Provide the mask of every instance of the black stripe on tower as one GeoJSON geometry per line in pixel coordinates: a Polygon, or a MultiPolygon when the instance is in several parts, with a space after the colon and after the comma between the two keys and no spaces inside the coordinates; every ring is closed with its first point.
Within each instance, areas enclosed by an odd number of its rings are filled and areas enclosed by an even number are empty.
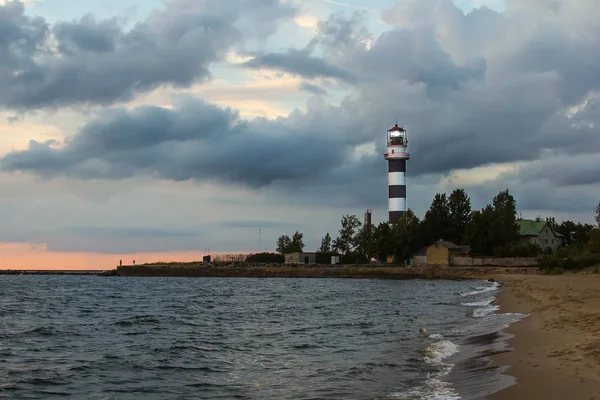
{"type": "Polygon", "coordinates": [[[388,186],[389,190],[389,193],[388,198],[406,198],[406,185],[390,185],[388,186]]]}
{"type": "Polygon", "coordinates": [[[404,211],[389,211],[389,217],[388,221],[391,223],[398,221],[402,216],[404,213],[404,211]]]}
{"type": "Polygon", "coordinates": [[[389,159],[388,162],[388,172],[406,172],[406,160],[404,159],[389,159]]]}

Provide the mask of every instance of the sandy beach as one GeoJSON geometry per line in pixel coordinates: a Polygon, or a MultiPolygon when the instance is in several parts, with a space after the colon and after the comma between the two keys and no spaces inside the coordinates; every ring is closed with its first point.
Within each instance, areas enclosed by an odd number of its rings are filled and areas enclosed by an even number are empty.
{"type": "Polygon", "coordinates": [[[600,399],[600,274],[574,274],[553,276],[540,275],[534,276],[497,276],[493,278],[506,284],[498,295],[501,312],[513,312],[529,314],[529,316],[509,327],[506,331],[514,336],[510,341],[511,351],[494,356],[493,363],[510,366],[506,373],[517,378],[517,384],[489,396],[490,399],[506,400],[511,399],[558,399],[579,400],[600,399]]]}

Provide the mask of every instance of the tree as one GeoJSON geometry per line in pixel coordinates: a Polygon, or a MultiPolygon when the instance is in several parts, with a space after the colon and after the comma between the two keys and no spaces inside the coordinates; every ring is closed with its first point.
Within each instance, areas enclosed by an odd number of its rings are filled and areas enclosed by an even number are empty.
{"type": "Polygon", "coordinates": [[[423,222],[423,228],[424,240],[428,243],[441,239],[449,240],[450,230],[450,220],[447,194],[437,193],[434,198],[429,209],[425,214],[423,222]]]}
{"type": "Polygon", "coordinates": [[[594,229],[588,233],[588,240],[586,244],[587,250],[593,254],[600,254],[600,229],[594,229]]]}
{"type": "Polygon", "coordinates": [[[321,245],[318,251],[318,252],[327,253],[331,252],[332,239],[329,233],[326,233],[321,242],[321,245]]]}
{"type": "Polygon", "coordinates": [[[303,242],[303,234],[297,231],[296,231],[293,236],[292,238],[290,247],[289,252],[302,252],[305,246],[303,242]]]}
{"type": "Polygon", "coordinates": [[[600,228],[600,200],[597,207],[596,206],[595,215],[595,221],[598,228],[600,228]]]}
{"type": "Polygon", "coordinates": [[[341,228],[339,231],[339,236],[334,240],[333,244],[333,248],[339,251],[344,254],[350,251],[354,250],[357,244],[358,235],[359,231],[358,230],[362,224],[356,215],[343,215],[341,222],[341,228]]]}
{"type": "Polygon", "coordinates": [[[466,235],[471,246],[471,252],[478,254],[491,254],[494,246],[493,240],[491,237],[490,232],[492,224],[494,211],[492,206],[488,204],[485,208],[473,212],[466,231],[466,235]]]}
{"type": "Polygon", "coordinates": [[[381,222],[381,223],[373,227],[372,236],[373,243],[374,247],[374,252],[373,256],[381,262],[386,262],[388,256],[393,255],[395,251],[395,239],[393,236],[392,227],[393,226],[386,222],[381,222]]]}
{"type": "Polygon", "coordinates": [[[375,226],[368,227],[363,225],[357,234],[356,239],[356,246],[355,251],[357,254],[357,259],[361,260],[365,262],[369,262],[373,258],[377,258],[378,252],[378,243],[377,231],[375,226]]]}
{"type": "Polygon", "coordinates": [[[278,238],[276,251],[281,254],[296,252],[301,252],[304,247],[303,238],[303,234],[297,231],[296,231],[291,239],[288,235],[283,235],[278,238]]]}
{"type": "Polygon", "coordinates": [[[518,239],[519,229],[516,219],[517,215],[516,206],[516,202],[513,196],[510,194],[508,189],[499,192],[494,198],[492,203],[493,205],[494,216],[492,220],[491,233],[495,246],[504,246],[518,239]]]}
{"type": "Polygon", "coordinates": [[[471,212],[471,202],[469,197],[463,189],[455,189],[450,195],[448,199],[449,235],[447,239],[457,244],[461,244],[465,242],[465,238],[466,228],[470,220],[471,212]]]}
{"type": "Polygon", "coordinates": [[[281,235],[277,240],[277,244],[276,251],[281,254],[285,254],[290,252],[289,251],[291,244],[291,240],[289,236],[287,235],[281,235]]]}
{"type": "Polygon", "coordinates": [[[417,250],[420,244],[419,238],[420,222],[412,210],[408,209],[402,216],[393,226],[393,236],[395,245],[393,254],[396,259],[401,262],[410,259],[417,250]]]}
{"type": "Polygon", "coordinates": [[[467,236],[471,245],[472,252],[481,254],[492,255],[492,254],[499,255],[506,250],[509,246],[513,246],[518,240],[518,225],[516,221],[516,203],[514,199],[507,189],[498,193],[494,198],[492,204],[488,204],[485,208],[480,211],[473,212],[467,230],[467,236]]]}
{"type": "Polygon", "coordinates": [[[583,244],[588,241],[588,233],[594,230],[594,226],[590,224],[573,223],[575,222],[568,220],[561,223],[562,224],[557,224],[554,228],[556,232],[563,235],[563,246],[575,246],[583,244]]]}

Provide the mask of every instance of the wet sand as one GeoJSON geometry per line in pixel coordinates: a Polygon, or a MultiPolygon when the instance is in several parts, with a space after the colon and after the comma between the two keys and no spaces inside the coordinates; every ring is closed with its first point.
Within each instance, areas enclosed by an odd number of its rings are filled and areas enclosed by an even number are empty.
{"type": "Polygon", "coordinates": [[[509,340],[509,346],[512,350],[492,357],[493,364],[510,366],[506,373],[517,378],[517,384],[489,396],[489,399],[505,400],[510,399],[556,399],[579,400],[600,399],[600,275],[596,274],[569,275],[552,276],[541,275],[535,276],[494,276],[497,280],[506,283],[499,295],[500,313],[513,312],[530,314],[525,318],[511,326],[505,331],[515,336],[509,340]]]}

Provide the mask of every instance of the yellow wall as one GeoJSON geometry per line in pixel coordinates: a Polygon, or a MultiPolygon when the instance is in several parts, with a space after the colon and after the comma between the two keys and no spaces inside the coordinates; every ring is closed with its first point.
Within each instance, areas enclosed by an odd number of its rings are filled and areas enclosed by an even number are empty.
{"type": "Polygon", "coordinates": [[[426,252],[427,256],[427,265],[449,265],[449,252],[447,248],[439,243],[435,243],[427,248],[426,252]]]}

